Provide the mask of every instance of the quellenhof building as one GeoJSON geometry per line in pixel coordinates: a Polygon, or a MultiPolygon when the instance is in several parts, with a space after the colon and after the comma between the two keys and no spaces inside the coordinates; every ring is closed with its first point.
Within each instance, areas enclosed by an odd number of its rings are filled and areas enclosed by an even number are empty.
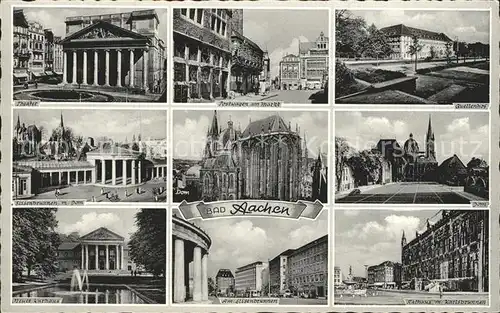
{"type": "Polygon", "coordinates": [[[263,292],[263,279],[262,274],[264,269],[264,265],[262,261],[258,261],[240,267],[236,269],[235,274],[235,286],[236,294],[240,296],[244,296],[248,292],[256,292],[260,293],[263,292]]]}
{"type": "Polygon", "coordinates": [[[230,269],[219,269],[215,278],[216,288],[217,295],[228,296],[235,291],[235,279],[233,274],[230,269]]]}

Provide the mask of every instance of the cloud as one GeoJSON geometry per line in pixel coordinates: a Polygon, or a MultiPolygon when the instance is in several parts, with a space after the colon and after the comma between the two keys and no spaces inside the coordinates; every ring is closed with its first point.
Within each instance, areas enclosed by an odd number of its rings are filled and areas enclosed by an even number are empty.
{"type": "Polygon", "coordinates": [[[446,133],[436,137],[436,150],[440,152],[445,157],[449,157],[455,154],[459,156],[462,162],[466,163],[473,157],[479,157],[488,159],[489,155],[489,144],[488,140],[489,134],[489,128],[487,124],[473,127],[471,125],[469,117],[463,117],[452,120],[446,127],[446,133]]]}
{"type": "Polygon", "coordinates": [[[174,157],[183,158],[189,158],[200,159],[202,156],[206,141],[207,128],[210,124],[211,121],[207,115],[200,115],[197,119],[193,118],[188,118],[184,119],[184,122],[180,121],[174,125],[174,131],[173,129],[174,136],[173,153],[174,157]]]}
{"type": "MultiPolygon", "coordinates": [[[[288,239],[295,247],[299,247],[304,245],[312,241],[321,237],[322,235],[318,235],[318,230],[323,230],[321,229],[328,230],[328,221],[325,219],[322,220],[319,220],[317,224],[311,225],[309,224],[301,226],[294,230],[288,235],[288,239]]],[[[327,235],[326,231],[323,235],[327,235]]]]}
{"type": "Polygon", "coordinates": [[[379,242],[399,240],[401,237],[403,231],[407,234],[414,233],[420,223],[420,219],[418,217],[395,215],[386,216],[383,224],[373,220],[363,224],[357,224],[345,233],[340,235],[344,237],[364,240],[369,239],[374,240],[378,240],[379,242]]]}
{"type": "Polygon", "coordinates": [[[271,77],[273,78],[279,75],[279,64],[285,55],[291,54],[298,55],[299,53],[299,46],[300,42],[309,42],[308,38],[301,35],[292,39],[292,40],[287,47],[278,47],[271,52],[269,54],[271,66],[271,77]]]}
{"type": "Polygon", "coordinates": [[[347,210],[344,210],[342,211],[345,216],[347,216],[351,217],[358,216],[360,212],[359,210],[351,209],[347,210]]]}
{"type": "Polygon", "coordinates": [[[72,232],[78,232],[82,236],[100,227],[103,227],[118,229],[120,219],[117,214],[111,213],[104,213],[90,212],[82,215],[80,219],[75,223],[70,224],[64,223],[60,223],[59,228],[60,231],[65,234],[68,234],[72,232]]]}

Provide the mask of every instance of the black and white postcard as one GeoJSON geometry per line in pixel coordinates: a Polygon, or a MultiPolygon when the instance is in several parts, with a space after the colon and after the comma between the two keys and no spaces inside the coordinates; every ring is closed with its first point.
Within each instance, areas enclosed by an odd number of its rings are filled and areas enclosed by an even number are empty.
{"type": "Polygon", "coordinates": [[[490,103],[490,12],[485,10],[480,11],[464,10],[404,10],[400,9],[342,10],[336,9],[335,14],[335,102],[339,104],[423,104],[490,103]]]}
{"type": "Polygon", "coordinates": [[[13,84],[15,100],[27,100],[45,102],[166,102],[167,70],[167,10],[159,8],[153,9],[77,7],[13,7],[13,84]]]}
{"type": "Polygon", "coordinates": [[[39,109],[17,109],[12,111],[16,119],[12,132],[12,175],[13,200],[21,205],[55,201],[61,204],[71,204],[71,200],[81,200],[89,202],[166,202],[166,173],[167,165],[166,110],[137,110],[39,109]]]}
{"type": "Polygon", "coordinates": [[[386,210],[361,210],[348,209],[335,211],[335,224],[334,305],[423,305],[427,307],[432,305],[451,306],[470,304],[485,306],[489,305],[490,275],[489,259],[490,243],[489,210],[414,210],[410,211],[386,210]]]}
{"type": "Polygon", "coordinates": [[[302,9],[230,9],[218,8],[173,8],[173,54],[174,85],[173,96],[174,102],[214,102],[218,100],[249,101],[281,101],[285,103],[328,103],[329,35],[329,11],[325,9],[306,8],[302,9]],[[299,23],[289,23],[295,20],[299,23]]]}
{"type": "Polygon", "coordinates": [[[108,304],[166,304],[165,282],[166,274],[166,209],[101,208],[95,209],[68,208],[64,209],[48,208],[14,208],[12,214],[12,303],[23,303],[83,304],[87,305],[108,304]]]}
{"type": "Polygon", "coordinates": [[[335,164],[336,168],[335,195],[335,203],[368,204],[456,204],[487,203],[490,189],[489,180],[489,114],[485,112],[416,112],[394,111],[389,112],[377,111],[337,111],[335,118],[335,164]]]}
{"type": "Polygon", "coordinates": [[[175,304],[255,305],[259,306],[288,305],[297,305],[304,306],[328,304],[329,268],[328,211],[323,209],[314,219],[287,220],[282,218],[266,217],[224,218],[196,220],[190,221],[185,219],[182,211],[174,210],[172,220],[172,299],[175,304]]]}

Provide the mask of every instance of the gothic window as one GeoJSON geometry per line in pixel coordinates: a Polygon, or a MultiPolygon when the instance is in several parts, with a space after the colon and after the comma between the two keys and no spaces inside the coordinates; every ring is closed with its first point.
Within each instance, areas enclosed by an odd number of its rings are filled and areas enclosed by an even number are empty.
{"type": "Polygon", "coordinates": [[[184,82],[186,77],[186,67],[184,64],[180,63],[174,63],[174,81],[177,82],[184,82]]]}
{"type": "Polygon", "coordinates": [[[230,174],[229,177],[229,188],[234,188],[234,174],[230,174]]]}
{"type": "Polygon", "coordinates": [[[210,26],[211,30],[220,35],[224,37],[226,36],[227,16],[226,10],[224,9],[212,9],[211,12],[211,21],[210,26]]]}
{"type": "Polygon", "coordinates": [[[206,174],[204,178],[203,189],[204,189],[204,193],[209,193],[210,191],[210,179],[209,174],[206,174]]]}
{"type": "Polygon", "coordinates": [[[202,9],[190,8],[188,9],[181,9],[181,14],[194,22],[198,23],[198,24],[202,25],[203,19],[203,14],[204,10],[202,9]]]}

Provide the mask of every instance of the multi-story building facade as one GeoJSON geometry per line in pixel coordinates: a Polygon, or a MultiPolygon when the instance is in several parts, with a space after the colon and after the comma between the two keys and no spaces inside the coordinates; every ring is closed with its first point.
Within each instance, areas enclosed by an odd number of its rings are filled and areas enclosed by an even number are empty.
{"type": "Polygon", "coordinates": [[[288,255],[288,271],[289,283],[293,292],[298,295],[305,293],[312,297],[326,297],[328,294],[328,234],[296,249],[292,254],[288,255]]]}
{"type": "Polygon", "coordinates": [[[489,291],[489,210],[442,210],[441,218],[433,224],[427,221],[426,229],[421,232],[416,232],[414,240],[407,242],[404,231],[401,241],[402,255],[402,281],[413,289],[422,291],[429,281],[438,282],[445,285],[449,290],[485,292],[489,291]]]}
{"type": "Polygon", "coordinates": [[[262,272],[264,269],[264,265],[262,261],[258,261],[247,265],[237,268],[235,272],[235,290],[238,295],[243,295],[247,292],[252,292],[254,291],[259,293],[263,291],[262,289],[263,285],[262,280],[262,272]]]}
{"type": "Polygon", "coordinates": [[[279,64],[279,68],[280,88],[283,90],[297,90],[301,84],[301,75],[300,71],[301,65],[300,57],[296,55],[292,54],[287,54],[282,60],[279,64]]]}
{"type": "Polygon", "coordinates": [[[38,79],[44,77],[45,67],[45,33],[43,25],[38,22],[29,22],[28,34],[29,38],[28,44],[31,54],[29,62],[29,73],[31,79],[38,79]]]}
{"type": "Polygon", "coordinates": [[[173,30],[174,52],[173,59],[174,65],[174,102],[199,101],[203,99],[208,100],[216,98],[225,98],[230,88],[231,56],[231,38],[232,32],[231,28],[232,10],[225,9],[183,8],[173,9],[173,30]]]}
{"type": "Polygon", "coordinates": [[[335,266],[334,269],[334,286],[336,287],[342,285],[342,271],[340,267],[339,266],[335,266]]]}
{"type": "Polygon", "coordinates": [[[22,9],[15,9],[13,12],[13,69],[14,85],[26,82],[29,78],[28,72],[30,56],[31,56],[29,46],[29,24],[26,18],[22,9]]]}
{"type": "Polygon", "coordinates": [[[368,267],[368,284],[378,287],[383,288],[389,288],[393,289],[395,288],[399,288],[401,284],[401,264],[396,262],[386,261],[380,264],[368,267]]]}
{"type": "Polygon", "coordinates": [[[418,53],[418,58],[425,58],[430,57],[441,58],[446,56],[447,45],[451,45],[449,49],[451,53],[450,56],[454,54],[452,40],[446,34],[410,27],[403,24],[399,24],[379,29],[387,36],[390,45],[393,51],[390,56],[393,59],[410,59],[414,57],[410,53],[409,47],[413,44],[413,38],[416,36],[423,49],[418,53]]]}
{"type": "Polygon", "coordinates": [[[166,85],[165,78],[165,44],[159,36],[159,19],[155,9],[149,9],[115,14],[96,15],[86,16],[73,16],[65,18],[66,30],[66,36],[61,42],[64,52],[64,64],[63,79],[64,83],[71,84],[93,85],[94,87],[113,87],[113,89],[127,88],[147,93],[162,93],[166,85]]]}
{"type": "Polygon", "coordinates": [[[288,249],[280,254],[274,258],[269,262],[270,290],[272,294],[282,294],[288,289],[289,285],[288,276],[287,278],[288,270],[288,256],[296,250],[293,249],[288,249]]]}
{"type": "Polygon", "coordinates": [[[44,38],[45,36],[44,45],[44,54],[45,66],[44,70],[47,71],[53,71],[54,65],[54,34],[51,29],[44,29],[44,38]]]}
{"type": "Polygon", "coordinates": [[[53,53],[53,71],[59,75],[62,75],[64,70],[63,47],[60,42],[61,42],[62,38],[59,36],[54,36],[53,53]]]}
{"type": "Polygon", "coordinates": [[[231,46],[232,61],[231,72],[231,90],[243,94],[254,91],[260,79],[260,74],[262,73],[264,65],[264,52],[258,45],[248,38],[244,36],[243,29],[243,9],[233,9],[231,23],[232,23],[231,46]]]}
{"type": "Polygon", "coordinates": [[[311,89],[322,89],[327,79],[329,62],[329,39],[322,31],[316,41],[310,42],[301,42],[299,45],[299,54],[301,66],[300,68],[301,78],[301,87],[311,89]]]}
{"type": "Polygon", "coordinates": [[[228,296],[229,295],[234,292],[235,288],[235,279],[230,269],[219,269],[216,276],[216,291],[218,295],[228,296]]]}

